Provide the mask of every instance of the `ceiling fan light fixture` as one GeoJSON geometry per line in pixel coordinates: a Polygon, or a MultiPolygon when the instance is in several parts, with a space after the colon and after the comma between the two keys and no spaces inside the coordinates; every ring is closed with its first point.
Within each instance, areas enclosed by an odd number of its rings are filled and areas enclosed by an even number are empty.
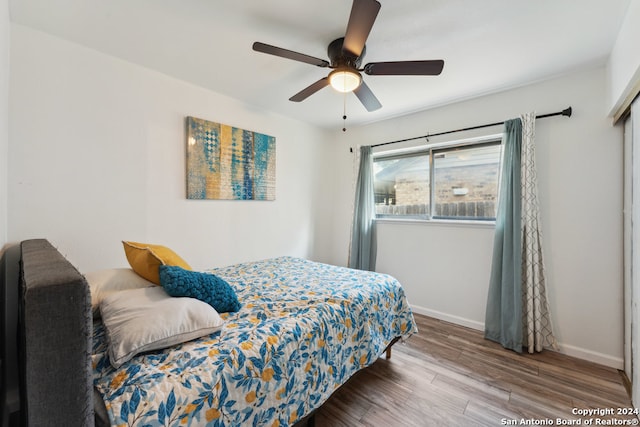
{"type": "Polygon", "coordinates": [[[330,84],[335,90],[339,92],[346,93],[351,92],[358,88],[362,82],[362,78],[359,72],[348,68],[340,68],[332,71],[328,76],[330,84]]]}

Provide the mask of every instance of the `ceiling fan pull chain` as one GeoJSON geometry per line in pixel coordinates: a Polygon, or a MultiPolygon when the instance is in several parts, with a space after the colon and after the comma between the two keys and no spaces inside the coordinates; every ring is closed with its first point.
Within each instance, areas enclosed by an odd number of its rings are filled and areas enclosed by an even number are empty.
{"type": "Polygon", "coordinates": [[[342,131],[345,132],[346,132],[346,118],[347,120],[346,111],[346,91],[343,95],[343,127],[342,131]]]}

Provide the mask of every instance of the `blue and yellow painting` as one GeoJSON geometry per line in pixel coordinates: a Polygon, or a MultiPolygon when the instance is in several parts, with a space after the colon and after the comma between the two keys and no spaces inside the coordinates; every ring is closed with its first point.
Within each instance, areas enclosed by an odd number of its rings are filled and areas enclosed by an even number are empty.
{"type": "Polygon", "coordinates": [[[275,200],[275,137],[197,118],[187,116],[187,199],[248,200],[275,200]]]}

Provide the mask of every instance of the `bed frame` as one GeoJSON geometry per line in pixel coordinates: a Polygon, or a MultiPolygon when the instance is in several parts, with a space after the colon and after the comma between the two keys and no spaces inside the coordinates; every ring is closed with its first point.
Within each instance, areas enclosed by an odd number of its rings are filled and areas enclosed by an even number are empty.
{"type": "MultiPolygon", "coordinates": [[[[3,342],[0,375],[2,382],[2,427],[14,426],[19,421],[20,426],[52,426],[84,427],[102,425],[106,414],[102,400],[94,390],[92,382],[91,352],[92,346],[92,322],[90,292],[86,279],[62,254],[45,239],[24,240],[20,245],[19,258],[19,280],[11,279],[11,275],[2,270],[5,286],[3,290],[3,342]],[[19,413],[7,403],[13,387],[10,380],[12,370],[19,372],[19,413]],[[10,328],[12,323],[17,325],[17,340],[4,332],[10,328]],[[20,284],[16,292],[10,292],[16,281],[20,284]],[[10,307],[18,307],[17,321],[15,311],[10,307]],[[16,367],[10,367],[12,359],[16,367]]],[[[314,426],[314,412],[296,424],[296,426],[314,426]]],[[[387,359],[391,356],[391,347],[397,339],[386,348],[387,359]]],[[[3,258],[11,258],[9,250],[3,258]]]]}

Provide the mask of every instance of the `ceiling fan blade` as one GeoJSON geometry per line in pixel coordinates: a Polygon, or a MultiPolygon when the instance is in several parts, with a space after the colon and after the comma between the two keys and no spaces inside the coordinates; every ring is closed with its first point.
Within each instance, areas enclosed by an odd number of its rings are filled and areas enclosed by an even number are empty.
{"type": "Polygon", "coordinates": [[[325,60],[300,53],[285,49],[263,43],[259,42],[253,42],[253,49],[255,51],[260,52],[293,60],[303,62],[321,67],[328,67],[330,63],[325,60]]]}
{"type": "Polygon", "coordinates": [[[359,87],[353,91],[358,98],[365,107],[369,112],[374,111],[382,107],[381,103],[379,101],[363,80],[359,87]]]}
{"type": "Polygon", "coordinates": [[[359,57],[364,49],[365,44],[381,6],[379,2],[375,0],[354,0],[344,39],[343,50],[359,57]]]}
{"type": "Polygon", "coordinates": [[[442,72],[444,65],[444,60],[424,60],[422,61],[408,61],[386,62],[377,62],[365,64],[364,72],[369,75],[438,75],[442,72]]]}
{"type": "Polygon", "coordinates": [[[324,77],[299,92],[290,98],[288,100],[295,102],[300,102],[304,100],[318,91],[329,85],[329,81],[327,77],[324,77]]]}

